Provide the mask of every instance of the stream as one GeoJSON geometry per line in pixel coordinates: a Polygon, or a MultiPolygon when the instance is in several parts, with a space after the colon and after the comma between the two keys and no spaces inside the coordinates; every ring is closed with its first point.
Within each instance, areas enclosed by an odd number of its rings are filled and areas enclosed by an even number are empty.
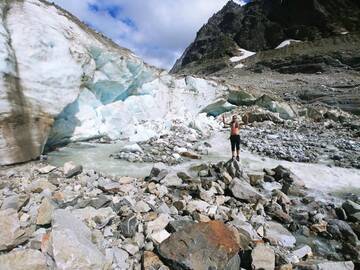
{"type": "MultiPolygon", "coordinates": [[[[265,168],[273,168],[279,165],[289,168],[294,174],[302,180],[309,189],[339,196],[349,193],[360,194],[360,170],[335,167],[330,167],[325,164],[318,164],[291,162],[263,157],[246,151],[241,151],[241,166],[248,172],[256,172],[261,171],[265,168]]],[[[122,160],[113,159],[108,156],[120,150],[127,142],[121,141],[113,144],[79,143],[73,143],[56,151],[49,153],[49,163],[55,166],[63,166],[64,163],[70,161],[83,165],[85,169],[93,169],[111,175],[121,176],[142,177],[147,176],[154,165],[153,163],[132,163],[122,160]]],[[[220,132],[206,141],[212,145],[208,155],[203,156],[203,160],[193,160],[171,167],[167,166],[170,171],[173,170],[178,171],[182,170],[186,171],[195,164],[224,161],[228,160],[231,154],[226,133],[220,132]]]]}

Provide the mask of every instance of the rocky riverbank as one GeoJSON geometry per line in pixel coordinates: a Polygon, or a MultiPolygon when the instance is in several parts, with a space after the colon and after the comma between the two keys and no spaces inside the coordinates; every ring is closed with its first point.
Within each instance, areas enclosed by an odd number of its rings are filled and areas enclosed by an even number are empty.
{"type": "Polygon", "coordinates": [[[92,170],[84,170],[72,162],[58,168],[46,164],[36,163],[0,170],[0,179],[0,262],[2,269],[189,269],[270,269],[357,269],[360,261],[360,246],[358,238],[360,234],[360,197],[352,196],[343,202],[326,197],[320,199],[312,196],[301,181],[284,167],[268,168],[258,172],[248,172],[235,161],[214,164],[199,164],[186,171],[171,172],[163,168],[153,168],[147,178],[137,178],[108,176],[92,170]]]}

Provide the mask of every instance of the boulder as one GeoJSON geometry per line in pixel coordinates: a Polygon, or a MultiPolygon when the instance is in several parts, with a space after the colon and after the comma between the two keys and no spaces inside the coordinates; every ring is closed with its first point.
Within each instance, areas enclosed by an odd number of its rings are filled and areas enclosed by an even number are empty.
{"type": "Polygon", "coordinates": [[[87,226],[86,226],[70,212],[66,210],[59,209],[54,212],[52,223],[53,224],[52,237],[53,258],[54,258],[57,269],[61,270],[84,269],[95,270],[106,269],[106,261],[104,256],[91,241],[91,232],[87,226]]]}
{"type": "Polygon", "coordinates": [[[5,251],[11,249],[24,242],[29,238],[26,235],[24,230],[21,229],[17,211],[10,209],[0,210],[0,251],[5,251]]]}
{"type": "Polygon", "coordinates": [[[81,165],[77,165],[73,162],[68,162],[64,164],[64,174],[66,178],[70,178],[81,173],[83,169],[81,165]]]}
{"type": "MultiPolygon", "coordinates": [[[[174,233],[159,246],[159,255],[166,261],[168,266],[172,269],[179,270],[189,269],[190,270],[217,269],[228,269],[227,266],[234,261],[234,256],[236,256],[239,250],[234,233],[226,225],[219,221],[213,221],[206,223],[200,223],[188,226],[187,226],[182,230],[174,233]]],[[[239,265],[237,265],[231,269],[239,269],[239,265]]]]}
{"type": "Polygon", "coordinates": [[[202,109],[200,113],[208,113],[206,114],[212,116],[216,117],[224,113],[225,112],[231,111],[237,107],[233,105],[226,101],[228,100],[221,98],[212,103],[202,109]]]}
{"type": "Polygon", "coordinates": [[[248,183],[246,181],[238,179],[239,178],[234,178],[230,184],[229,188],[235,198],[248,202],[255,203],[259,200],[264,199],[263,195],[262,195],[254,188],[248,183]]]}
{"type": "Polygon", "coordinates": [[[29,249],[25,249],[27,250],[15,251],[0,256],[0,269],[3,270],[48,270],[45,256],[41,252],[37,250],[29,249]]]}
{"type": "Polygon", "coordinates": [[[292,109],[290,105],[284,102],[280,102],[273,100],[270,96],[266,95],[264,95],[257,100],[256,99],[255,104],[268,110],[275,113],[278,113],[280,117],[281,118],[285,120],[291,119],[295,118],[296,114],[294,110],[292,109]]]}
{"type": "Polygon", "coordinates": [[[352,215],[360,212],[360,205],[350,200],[345,201],[342,205],[342,207],[345,211],[348,216],[350,216],[352,215]]]}
{"type": "Polygon", "coordinates": [[[254,103],[256,99],[250,94],[242,90],[231,90],[229,91],[228,102],[237,106],[248,106],[254,104],[254,103]]]}
{"type": "Polygon", "coordinates": [[[255,110],[250,112],[243,116],[242,120],[245,122],[247,121],[247,123],[261,122],[270,121],[276,123],[282,123],[283,121],[279,116],[279,114],[278,114],[261,109],[257,109],[255,110]]]}

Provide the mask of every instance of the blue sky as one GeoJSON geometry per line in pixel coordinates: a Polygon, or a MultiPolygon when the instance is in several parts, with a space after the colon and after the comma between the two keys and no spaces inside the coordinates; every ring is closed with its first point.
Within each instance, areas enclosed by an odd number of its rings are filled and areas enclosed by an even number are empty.
{"type": "MultiPolygon", "coordinates": [[[[196,33],[205,22],[215,13],[225,5],[228,0],[75,0],[51,0],[72,13],[83,21],[112,39],[117,43],[122,46],[130,49],[147,62],[156,66],[167,69],[171,68],[177,58],[179,58],[187,46],[194,40],[196,33]]],[[[236,0],[236,2],[245,3],[241,0],[236,0]]]]}

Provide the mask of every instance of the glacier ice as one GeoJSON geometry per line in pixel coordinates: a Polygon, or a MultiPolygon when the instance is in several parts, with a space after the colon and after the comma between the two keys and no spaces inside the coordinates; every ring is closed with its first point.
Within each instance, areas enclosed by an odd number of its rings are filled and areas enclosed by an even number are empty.
{"type": "Polygon", "coordinates": [[[189,76],[185,77],[174,77],[145,63],[128,50],[121,48],[108,39],[93,31],[64,11],[44,1],[34,0],[0,2],[0,120],[9,124],[0,126],[0,164],[8,164],[27,161],[38,157],[42,152],[46,143],[50,147],[69,142],[86,140],[103,136],[107,136],[113,139],[128,139],[133,142],[142,141],[166,133],[171,128],[173,121],[180,121],[186,126],[192,125],[200,130],[214,125],[212,119],[198,115],[208,106],[223,96],[228,89],[215,82],[189,76]]]}

